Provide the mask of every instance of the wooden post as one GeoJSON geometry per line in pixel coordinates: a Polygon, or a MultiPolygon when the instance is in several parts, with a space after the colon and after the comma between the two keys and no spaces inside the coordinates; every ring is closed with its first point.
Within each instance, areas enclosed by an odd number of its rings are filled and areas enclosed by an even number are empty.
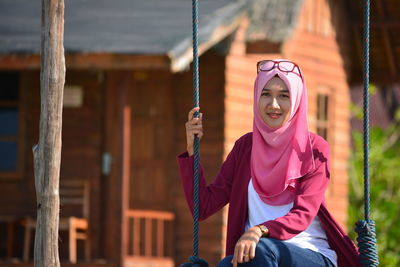
{"type": "Polygon", "coordinates": [[[64,0],[42,0],[41,50],[41,71],[40,75],[41,89],[41,107],[39,143],[33,147],[34,160],[35,166],[35,182],[37,201],[37,224],[35,237],[34,258],[34,263],[35,267],[60,267],[58,248],[59,206],[59,180],[61,156],[61,139],[62,119],[63,93],[65,78],[65,63],[63,43],[64,21],[64,0]]]}

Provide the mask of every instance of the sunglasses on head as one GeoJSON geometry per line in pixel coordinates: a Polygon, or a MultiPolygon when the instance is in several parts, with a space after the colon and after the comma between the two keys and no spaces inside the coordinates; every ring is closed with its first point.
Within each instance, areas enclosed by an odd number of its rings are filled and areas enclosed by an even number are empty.
{"type": "Polygon", "coordinates": [[[291,72],[299,76],[302,80],[303,82],[303,78],[299,67],[296,63],[289,61],[283,61],[267,60],[263,60],[258,62],[257,63],[257,74],[261,71],[269,71],[275,68],[276,67],[281,71],[287,73],[291,72]]]}

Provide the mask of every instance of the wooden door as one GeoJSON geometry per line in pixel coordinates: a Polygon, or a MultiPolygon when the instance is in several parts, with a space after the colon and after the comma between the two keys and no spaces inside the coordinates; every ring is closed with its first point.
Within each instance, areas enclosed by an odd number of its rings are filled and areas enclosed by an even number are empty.
{"type": "Polygon", "coordinates": [[[170,210],[169,195],[169,171],[168,164],[174,157],[172,151],[172,147],[174,140],[172,125],[173,121],[172,112],[172,103],[171,99],[174,97],[171,90],[171,74],[167,71],[135,71],[132,76],[132,83],[131,96],[129,100],[132,110],[132,117],[131,126],[132,130],[131,151],[131,167],[132,165],[130,184],[130,208],[137,209],[162,210],[170,210]]]}

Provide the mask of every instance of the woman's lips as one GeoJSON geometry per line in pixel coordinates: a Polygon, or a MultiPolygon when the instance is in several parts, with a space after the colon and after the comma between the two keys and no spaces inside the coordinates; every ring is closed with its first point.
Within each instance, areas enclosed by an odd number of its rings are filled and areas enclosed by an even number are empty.
{"type": "Polygon", "coordinates": [[[267,113],[268,116],[272,119],[277,119],[282,115],[279,113],[267,113]]]}

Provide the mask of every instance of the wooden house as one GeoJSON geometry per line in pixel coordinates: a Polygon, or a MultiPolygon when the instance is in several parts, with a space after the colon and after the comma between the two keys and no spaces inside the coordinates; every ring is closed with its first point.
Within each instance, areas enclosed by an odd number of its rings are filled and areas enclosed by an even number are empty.
{"type": "MultiPolygon", "coordinates": [[[[181,189],[175,157],[186,148],[184,124],[192,104],[191,43],[191,1],[167,0],[142,1],[121,0],[114,2],[104,0],[88,1],[67,0],[65,4],[65,30],[64,43],[67,68],[63,112],[63,139],[60,181],[86,181],[89,185],[88,198],[85,202],[88,206],[89,259],[84,259],[85,242],[78,241],[77,261],[71,264],[70,236],[61,232],[60,256],[64,266],[174,266],[184,262],[192,253],[192,219],[181,189]]],[[[204,119],[205,135],[201,144],[201,157],[207,179],[211,181],[237,138],[252,130],[252,93],[257,61],[268,58],[288,58],[298,63],[304,71],[309,92],[309,122],[311,130],[323,135],[331,144],[331,184],[327,193],[328,206],[339,221],[345,225],[347,208],[347,161],[350,150],[350,77],[357,69],[348,55],[353,51],[347,28],[349,21],[344,2],[323,0],[286,1],[202,0],[200,4],[200,100],[204,119]]],[[[40,111],[40,3],[36,1],[19,1],[5,0],[0,3],[0,255],[0,266],[32,266],[32,244],[26,252],[26,232],[28,218],[35,218],[36,203],[33,171],[32,146],[38,141],[38,123],[40,111]]],[[[224,254],[227,207],[200,225],[200,253],[213,267],[224,254]]],[[[60,216],[83,216],[82,209],[61,203],[60,216]]]]}

